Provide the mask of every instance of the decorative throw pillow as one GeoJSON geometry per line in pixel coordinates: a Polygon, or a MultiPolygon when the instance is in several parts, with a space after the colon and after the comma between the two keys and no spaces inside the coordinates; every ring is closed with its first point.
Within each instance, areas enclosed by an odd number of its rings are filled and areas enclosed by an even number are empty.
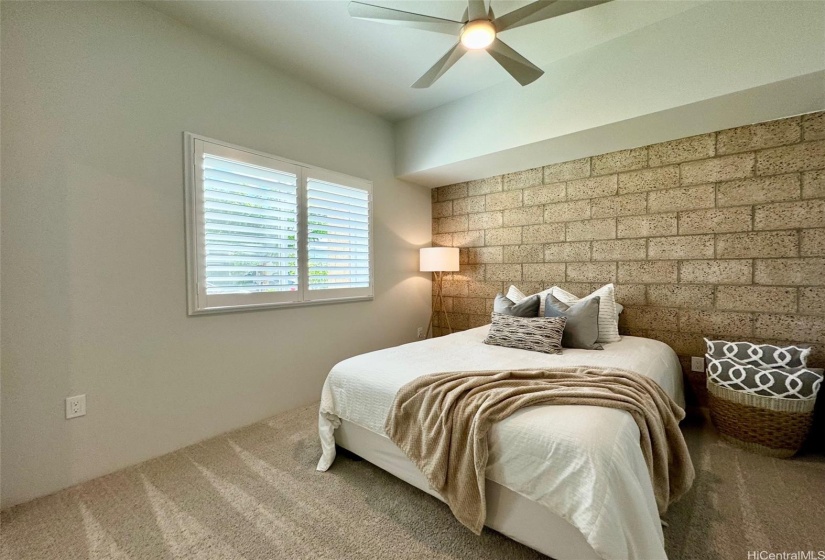
{"type": "Polygon", "coordinates": [[[540,317],[544,316],[545,297],[553,291],[553,287],[549,288],[531,296],[527,296],[517,288],[515,286],[511,285],[507,292],[506,297],[517,303],[526,298],[534,295],[539,297],[540,305],[536,316],[540,317]]]}
{"type": "Polygon", "coordinates": [[[520,301],[526,297],[526,295],[513,285],[511,285],[508,290],[506,296],[509,299],[516,302],[520,301]]]}
{"type": "Polygon", "coordinates": [[[597,350],[603,350],[602,344],[597,343],[599,332],[598,321],[599,317],[600,297],[598,296],[580,301],[572,305],[568,305],[556,299],[553,295],[548,294],[545,305],[545,317],[566,317],[567,321],[562,335],[562,346],[566,348],[573,348],[597,350]]]}
{"type": "Polygon", "coordinates": [[[487,338],[483,341],[486,344],[558,355],[562,352],[561,339],[566,321],[565,317],[533,317],[529,318],[512,316],[499,313],[493,313],[491,326],[487,338]]]}
{"type": "Polygon", "coordinates": [[[771,367],[806,367],[811,348],[802,348],[794,346],[780,347],[767,344],[755,344],[748,342],[731,342],[720,340],[710,340],[705,338],[708,356],[716,359],[728,358],[746,364],[771,367]]]}
{"type": "Polygon", "coordinates": [[[583,298],[579,298],[572,294],[556,286],[552,288],[552,295],[560,301],[568,305],[571,305],[580,301],[596,297],[600,297],[599,312],[599,337],[597,342],[603,343],[616,342],[621,340],[618,329],[618,315],[616,311],[616,304],[613,283],[604,286],[583,298]]]}
{"type": "Polygon", "coordinates": [[[773,398],[794,399],[806,400],[815,399],[822,383],[823,377],[822,370],[812,369],[805,367],[773,367],[750,365],[728,358],[713,358],[706,354],[708,362],[707,373],[709,382],[732,390],[755,395],[773,398]]]}
{"type": "Polygon", "coordinates": [[[493,312],[508,315],[522,317],[537,317],[540,305],[540,300],[538,295],[528,297],[523,299],[517,303],[502,294],[498,294],[495,298],[493,312]]]}
{"type": "Polygon", "coordinates": [[[745,342],[712,341],[704,338],[707,348],[706,356],[708,381],[716,385],[733,390],[760,396],[775,398],[808,400],[815,399],[823,380],[822,370],[807,368],[807,357],[812,349],[793,346],[783,347],[745,342]]]}

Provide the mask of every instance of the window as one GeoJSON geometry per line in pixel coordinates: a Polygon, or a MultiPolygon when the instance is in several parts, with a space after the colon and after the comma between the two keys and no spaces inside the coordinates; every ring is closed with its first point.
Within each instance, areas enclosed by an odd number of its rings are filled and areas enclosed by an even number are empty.
{"type": "Polygon", "coordinates": [[[186,133],[186,207],[189,314],[195,314],[245,309],[370,299],[373,295],[372,266],[372,186],[370,182],[186,133]]]}

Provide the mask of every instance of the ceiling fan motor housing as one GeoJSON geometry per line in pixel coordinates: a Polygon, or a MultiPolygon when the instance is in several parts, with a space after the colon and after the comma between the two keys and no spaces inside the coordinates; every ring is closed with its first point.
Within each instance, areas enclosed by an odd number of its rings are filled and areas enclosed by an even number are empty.
{"type": "Polygon", "coordinates": [[[496,30],[494,24],[488,19],[481,19],[467,22],[462,29],[460,36],[460,41],[466,48],[475,50],[478,49],[483,49],[489,46],[495,40],[496,34],[496,30]]]}

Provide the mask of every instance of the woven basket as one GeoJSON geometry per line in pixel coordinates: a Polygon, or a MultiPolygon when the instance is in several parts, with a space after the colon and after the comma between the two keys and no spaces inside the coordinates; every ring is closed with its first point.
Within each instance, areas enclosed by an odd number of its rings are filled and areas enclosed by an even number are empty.
{"type": "Polygon", "coordinates": [[[728,389],[708,380],[707,385],[711,418],[723,440],[736,446],[753,452],[774,457],[787,458],[793,456],[802,446],[809,434],[813,422],[815,399],[789,399],[764,397],[728,389]]]}

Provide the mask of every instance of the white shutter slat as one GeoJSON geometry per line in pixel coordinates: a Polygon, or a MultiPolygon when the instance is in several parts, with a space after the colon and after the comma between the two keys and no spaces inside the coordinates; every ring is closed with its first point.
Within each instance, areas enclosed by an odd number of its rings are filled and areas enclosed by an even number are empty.
{"type": "Polygon", "coordinates": [[[246,282],[237,284],[229,283],[220,284],[211,286],[213,293],[226,295],[236,293],[254,293],[277,292],[288,292],[297,290],[297,282],[293,283],[288,283],[284,282],[280,284],[270,282],[265,284],[257,284],[246,282]]]}
{"type": "Polygon", "coordinates": [[[367,224],[369,220],[367,215],[357,212],[351,212],[347,209],[341,210],[337,209],[325,208],[315,205],[309,215],[324,218],[335,218],[353,221],[359,221],[367,224]]]}
{"type": "Polygon", "coordinates": [[[244,192],[245,189],[239,189],[230,191],[214,189],[209,189],[204,191],[204,198],[211,201],[227,203],[235,203],[250,206],[259,206],[264,205],[268,206],[271,203],[277,203],[283,205],[296,206],[288,201],[294,201],[296,197],[292,194],[277,196],[259,196],[253,192],[252,194],[244,192]]]}
{"type": "Polygon", "coordinates": [[[203,222],[204,281],[207,295],[259,293],[270,291],[293,291],[298,289],[298,260],[296,239],[298,234],[298,175],[205,153],[201,162],[203,174],[201,218],[203,222]]]}
{"type": "Polygon", "coordinates": [[[334,183],[313,178],[311,179],[307,186],[310,196],[315,193],[324,197],[332,196],[363,201],[366,202],[369,198],[369,193],[362,189],[358,189],[348,186],[342,185],[338,185],[334,183]]]}
{"type": "Polygon", "coordinates": [[[328,252],[338,254],[356,253],[363,254],[368,254],[369,250],[367,246],[347,245],[337,244],[325,242],[311,242],[308,244],[310,253],[317,252],[328,252]]]}
{"type": "MultiPolygon", "coordinates": [[[[232,158],[211,153],[207,153],[204,158],[222,163],[208,168],[232,172],[238,175],[250,176],[272,181],[278,181],[288,179],[292,174],[281,170],[245,162],[241,161],[237,158],[232,158]]],[[[292,184],[290,180],[287,180],[288,183],[292,184]]]]}
{"type": "Polygon", "coordinates": [[[344,272],[351,271],[357,274],[361,274],[369,271],[369,266],[367,261],[353,261],[349,262],[340,263],[318,262],[311,263],[312,267],[317,270],[338,271],[344,272]]]}
{"type": "MultiPolygon", "coordinates": [[[[368,246],[369,237],[358,237],[346,235],[338,235],[330,232],[324,233],[313,232],[308,240],[308,245],[311,249],[321,247],[325,245],[336,246],[343,244],[354,249],[366,250],[360,245],[368,246]],[[343,240],[339,238],[344,238],[343,240]]],[[[317,230],[327,232],[326,228],[321,229],[317,230]]],[[[340,247],[340,250],[346,250],[346,247],[340,247]]]]}
{"type": "Polygon", "coordinates": [[[309,258],[316,260],[330,260],[334,261],[341,260],[360,260],[369,261],[369,253],[366,251],[362,252],[342,251],[329,251],[309,250],[309,258]]]}
{"type": "Polygon", "coordinates": [[[220,283],[229,283],[233,285],[240,285],[247,282],[252,283],[258,283],[259,286],[262,283],[273,282],[276,284],[284,284],[283,280],[287,280],[291,283],[297,284],[297,277],[286,274],[276,275],[272,274],[268,275],[260,275],[246,274],[248,275],[230,276],[224,275],[211,277],[209,282],[215,285],[220,285],[220,283]]]}
{"type": "Polygon", "coordinates": [[[252,248],[269,248],[282,250],[285,249],[296,249],[297,245],[294,239],[270,239],[223,233],[206,233],[207,246],[206,250],[207,255],[213,246],[222,248],[240,246],[245,249],[252,248]]]}
{"type": "Polygon", "coordinates": [[[207,265],[206,269],[212,280],[220,276],[245,277],[271,277],[286,276],[291,277],[290,272],[293,268],[290,264],[276,265],[259,265],[252,263],[233,265],[227,265],[224,263],[220,263],[213,265],[207,265]]]}
{"type": "Polygon", "coordinates": [[[281,229],[274,227],[267,227],[256,224],[252,222],[248,224],[235,223],[207,222],[203,225],[206,233],[228,233],[234,235],[239,235],[249,237],[258,237],[262,236],[274,239],[289,239],[290,234],[294,236],[295,232],[294,228],[285,228],[281,229]]]}
{"type": "Polygon", "coordinates": [[[291,207],[285,204],[275,203],[264,206],[253,206],[233,201],[217,200],[207,198],[204,203],[204,209],[212,211],[233,214],[246,214],[263,217],[278,217],[283,213],[290,213],[294,218],[295,206],[291,207]]]}
{"type": "Polygon", "coordinates": [[[363,282],[345,282],[313,283],[311,286],[311,290],[337,289],[348,288],[369,288],[369,281],[367,280],[363,282]]]}
{"type": "Polygon", "coordinates": [[[350,205],[314,198],[313,201],[313,211],[320,213],[324,213],[328,212],[332,213],[336,212],[360,217],[368,219],[368,214],[358,205],[350,205]]]}
{"type": "Polygon", "coordinates": [[[369,227],[368,222],[360,221],[348,220],[310,214],[309,219],[310,225],[339,226],[348,230],[351,229],[356,231],[359,230],[368,231],[369,227]]]}
{"type": "Polygon", "coordinates": [[[320,198],[312,196],[308,196],[308,200],[312,202],[314,206],[319,209],[330,209],[355,213],[360,213],[357,211],[363,207],[356,201],[337,201],[324,198],[320,198]]]}
{"type": "Polygon", "coordinates": [[[241,162],[216,157],[206,154],[204,158],[204,179],[220,181],[232,184],[253,186],[270,190],[297,190],[297,186],[291,174],[264,168],[241,162]]]}
{"type": "Polygon", "coordinates": [[[263,257],[245,255],[234,255],[228,256],[222,255],[218,256],[210,255],[206,256],[206,266],[226,265],[228,264],[239,263],[238,266],[246,266],[250,265],[257,266],[267,266],[271,264],[280,266],[289,265],[297,259],[297,255],[293,257],[286,256],[282,257],[275,257],[261,256],[263,257]]]}
{"type": "MultiPolygon", "coordinates": [[[[328,189],[329,184],[315,181],[315,187],[309,186],[307,190],[307,195],[309,199],[316,200],[321,206],[328,205],[335,209],[339,205],[345,206],[354,209],[365,209],[363,203],[368,201],[368,198],[363,198],[356,196],[352,196],[340,190],[336,190],[328,189]]],[[[350,187],[344,187],[345,189],[350,187]]]]}
{"type": "Polygon", "coordinates": [[[311,237],[311,241],[329,236],[342,237],[347,237],[363,239],[368,239],[368,230],[359,228],[351,228],[343,226],[337,226],[326,224],[308,223],[309,231],[308,233],[311,237]]]}
{"type": "Polygon", "coordinates": [[[369,268],[355,269],[349,269],[330,268],[326,269],[319,269],[314,275],[310,277],[310,283],[315,284],[322,284],[332,282],[369,282],[369,268]],[[321,270],[323,270],[323,274],[320,274],[321,270]]]}
{"type": "Polygon", "coordinates": [[[213,223],[218,224],[225,223],[229,223],[247,226],[257,226],[265,228],[294,231],[297,229],[295,222],[284,215],[280,217],[257,217],[259,216],[232,213],[218,212],[207,210],[204,215],[206,223],[213,223]]]}
{"type": "Polygon", "coordinates": [[[328,268],[365,268],[369,270],[369,266],[370,262],[366,259],[353,259],[327,260],[322,260],[312,259],[312,265],[321,268],[327,267],[328,268]]]}
{"type": "Polygon", "coordinates": [[[277,246],[265,245],[247,245],[237,248],[234,243],[227,245],[220,243],[214,243],[205,253],[207,257],[214,256],[241,256],[246,255],[254,257],[285,258],[297,258],[297,250],[295,246],[277,246]]]}
{"type": "Polygon", "coordinates": [[[370,225],[369,221],[370,195],[366,190],[318,180],[311,177],[307,179],[307,219],[306,231],[308,242],[308,287],[310,291],[320,290],[370,287],[370,225]]]}
{"type": "Polygon", "coordinates": [[[240,287],[243,289],[243,293],[248,294],[282,292],[292,292],[297,289],[297,285],[287,285],[277,286],[273,285],[261,286],[248,286],[244,285],[235,287],[232,286],[226,287],[221,286],[212,288],[213,295],[232,295],[238,293],[240,287]]]}

